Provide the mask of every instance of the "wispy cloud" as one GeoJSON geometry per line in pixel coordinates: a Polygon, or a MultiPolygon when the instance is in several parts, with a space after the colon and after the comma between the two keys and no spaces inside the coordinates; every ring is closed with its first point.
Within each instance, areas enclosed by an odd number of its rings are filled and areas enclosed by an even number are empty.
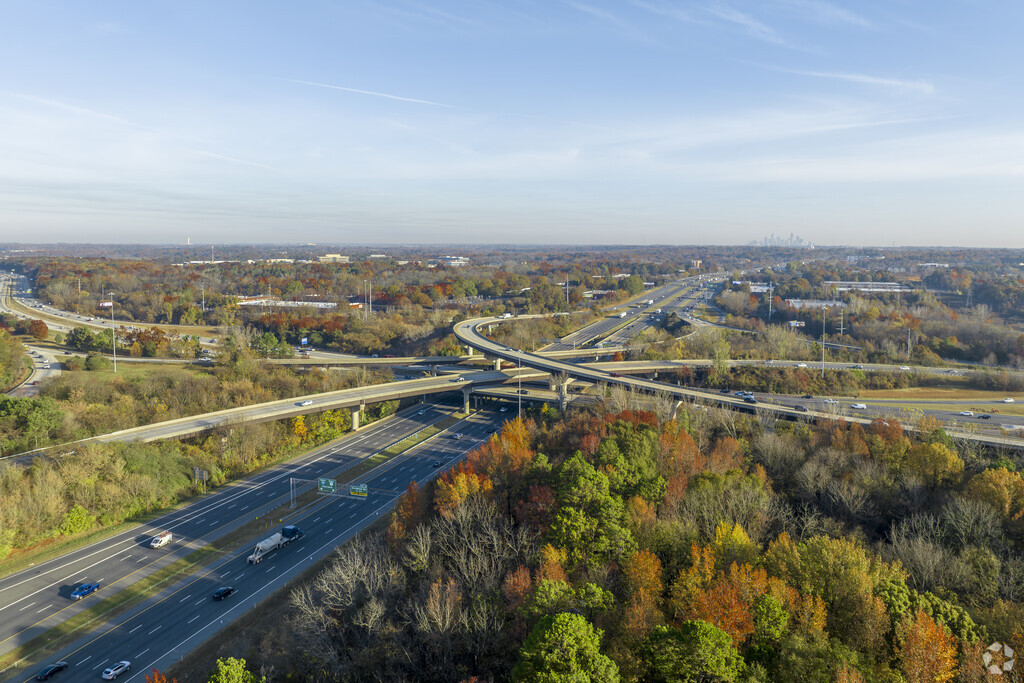
{"type": "Polygon", "coordinates": [[[120,117],[84,107],[59,101],[16,92],[12,92],[8,95],[27,101],[78,114],[102,119],[137,128],[147,130],[155,130],[120,117]]]}
{"type": "Polygon", "coordinates": [[[788,5],[799,9],[810,15],[814,19],[823,23],[834,24],[843,23],[868,28],[874,28],[873,24],[866,19],[846,9],[821,0],[785,0],[788,5]]]}
{"type": "Polygon", "coordinates": [[[267,165],[255,162],[243,160],[224,155],[202,150],[190,149],[188,151],[194,154],[241,164],[265,169],[272,170],[272,167],[267,165]]]}
{"type": "Polygon", "coordinates": [[[295,83],[324,88],[337,90],[359,94],[374,96],[388,99],[407,102],[447,108],[459,108],[454,105],[446,104],[427,100],[412,98],[390,94],[346,87],[302,80],[292,79],[282,79],[295,83]]]}
{"type": "Polygon", "coordinates": [[[571,0],[565,0],[565,4],[579,11],[590,15],[594,17],[605,21],[609,21],[621,25],[621,21],[613,14],[603,9],[571,0]]]}
{"type": "Polygon", "coordinates": [[[935,94],[935,86],[926,81],[916,80],[918,81],[879,77],[862,74],[806,71],[786,69],[778,69],[784,72],[811,77],[838,80],[868,85],[879,86],[896,89],[921,93],[927,95],[935,94]]]}
{"type": "Polygon", "coordinates": [[[719,19],[736,25],[743,29],[752,36],[769,43],[780,45],[789,46],[788,42],[781,37],[774,29],[748,14],[739,11],[733,8],[721,5],[707,6],[706,11],[719,19]]]}
{"type": "Polygon", "coordinates": [[[662,2],[651,2],[644,0],[629,0],[630,4],[658,15],[684,22],[697,23],[706,23],[692,14],[681,10],[677,7],[673,5],[669,5],[662,2]]]}

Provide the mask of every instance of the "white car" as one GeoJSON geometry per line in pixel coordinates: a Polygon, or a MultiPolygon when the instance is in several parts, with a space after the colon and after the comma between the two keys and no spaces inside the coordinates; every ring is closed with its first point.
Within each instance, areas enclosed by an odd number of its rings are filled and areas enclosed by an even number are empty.
{"type": "Polygon", "coordinates": [[[958,415],[973,417],[974,415],[975,414],[971,411],[961,411],[958,415]]]}
{"type": "Polygon", "coordinates": [[[312,405],[314,401],[310,400],[301,401],[298,405],[303,407],[312,405]]]}
{"type": "Polygon", "coordinates": [[[831,405],[835,405],[839,403],[836,399],[827,398],[822,401],[826,404],[831,405]]]}
{"type": "Polygon", "coordinates": [[[799,368],[807,368],[809,364],[805,363],[800,363],[796,366],[799,368]]]}
{"type": "Polygon", "coordinates": [[[865,410],[867,409],[867,405],[863,403],[855,403],[850,405],[851,408],[857,410],[865,410]]]}
{"type": "Polygon", "coordinates": [[[898,368],[902,371],[909,371],[912,369],[908,366],[901,366],[898,368]]]}
{"type": "Polygon", "coordinates": [[[120,661],[107,668],[102,674],[102,678],[105,680],[114,680],[121,674],[130,671],[131,665],[130,661],[120,661]]]}
{"type": "Polygon", "coordinates": [[[1014,399],[1012,398],[1006,398],[1001,401],[1004,403],[1008,403],[1006,404],[1013,403],[1014,403],[1014,399]]]}

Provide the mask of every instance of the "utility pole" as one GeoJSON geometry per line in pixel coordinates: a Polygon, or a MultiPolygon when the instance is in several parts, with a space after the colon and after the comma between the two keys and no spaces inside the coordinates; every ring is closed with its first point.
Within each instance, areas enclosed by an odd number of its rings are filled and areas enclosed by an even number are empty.
{"type": "Polygon", "coordinates": [[[840,307],[841,318],[840,325],[840,329],[839,333],[841,337],[842,336],[844,332],[844,322],[843,324],[844,316],[844,308],[840,307]]]}
{"type": "Polygon", "coordinates": [[[205,313],[205,284],[201,282],[202,298],[202,312],[205,313]]]}
{"type": "Polygon", "coordinates": [[[769,323],[772,315],[773,284],[769,284],[769,296],[768,301],[769,305],[768,320],[769,323]]]}
{"type": "Polygon", "coordinates": [[[821,377],[824,378],[825,360],[825,324],[827,309],[827,307],[822,307],[822,350],[821,373],[821,377]]]}
{"type": "Polygon", "coordinates": [[[113,371],[116,375],[116,342],[114,320],[114,305],[113,294],[111,291],[108,296],[111,312],[111,322],[112,344],[113,367],[113,371]]]}

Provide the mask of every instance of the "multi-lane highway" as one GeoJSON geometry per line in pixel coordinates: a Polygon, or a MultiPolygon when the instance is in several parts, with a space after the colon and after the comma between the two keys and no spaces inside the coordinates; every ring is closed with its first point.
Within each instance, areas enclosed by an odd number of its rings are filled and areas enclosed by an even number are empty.
{"type": "Polygon", "coordinates": [[[132,661],[132,672],[121,680],[140,680],[152,667],[165,668],[391,508],[393,502],[412,480],[422,482],[452,465],[496,429],[504,415],[496,411],[481,411],[412,449],[358,476],[350,483],[367,485],[370,494],[365,499],[345,496],[313,498],[294,511],[287,508],[291,477],[310,481],[322,477],[337,477],[373,454],[450,415],[452,408],[423,405],[306,455],[219,490],[182,509],[139,527],[0,580],[0,652],[12,649],[115,592],[200,547],[243,530],[252,538],[247,542],[227,549],[205,569],[161,589],[155,596],[121,614],[100,618],[75,642],[56,652],[39,652],[32,656],[32,669],[24,667],[0,673],[0,680],[29,680],[36,664],[58,659],[71,663],[70,680],[94,679],[115,660],[132,661]],[[252,566],[245,560],[257,540],[288,524],[300,526],[306,536],[252,566]],[[97,593],[76,602],[69,598],[75,585],[98,582],[104,587],[97,593]],[[171,530],[175,541],[163,548],[151,549],[146,545],[155,532],[171,530]],[[235,588],[237,592],[222,602],[212,600],[212,592],[223,585],[235,588]]]}

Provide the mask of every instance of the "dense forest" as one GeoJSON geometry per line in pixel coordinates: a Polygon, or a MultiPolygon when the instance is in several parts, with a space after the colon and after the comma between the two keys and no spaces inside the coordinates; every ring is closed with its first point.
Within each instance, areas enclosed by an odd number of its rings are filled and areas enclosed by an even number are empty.
{"type": "Polygon", "coordinates": [[[385,531],[367,533],[338,550],[326,571],[293,592],[289,621],[266,629],[258,647],[244,653],[251,668],[275,680],[502,681],[976,681],[986,679],[983,656],[993,640],[1024,648],[1024,479],[1017,472],[1021,454],[984,452],[950,438],[936,421],[918,424],[922,437],[911,436],[895,423],[878,420],[866,428],[838,421],[784,423],[713,410],[686,411],[673,421],[664,410],[576,411],[563,416],[545,408],[528,421],[516,420],[429,486],[409,486],[385,531]]]}

